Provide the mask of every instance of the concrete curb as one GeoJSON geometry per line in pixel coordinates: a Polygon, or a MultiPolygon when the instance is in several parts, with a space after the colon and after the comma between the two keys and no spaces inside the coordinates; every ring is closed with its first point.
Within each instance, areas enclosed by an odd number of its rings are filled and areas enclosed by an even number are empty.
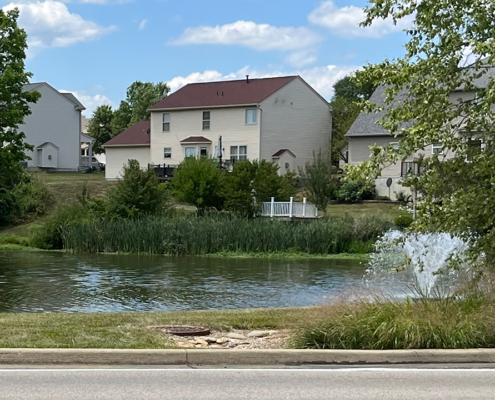
{"type": "Polygon", "coordinates": [[[484,363],[495,363],[495,349],[441,350],[302,350],[190,350],[183,349],[174,350],[70,349],[0,349],[0,365],[12,364],[23,365],[75,365],[79,364],[94,365],[269,365],[325,365],[408,364],[484,363]]]}

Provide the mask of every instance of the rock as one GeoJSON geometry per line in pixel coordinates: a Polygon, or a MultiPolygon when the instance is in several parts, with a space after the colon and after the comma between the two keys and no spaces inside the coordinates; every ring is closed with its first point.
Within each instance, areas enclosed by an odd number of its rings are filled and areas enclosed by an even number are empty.
{"type": "Polygon", "coordinates": [[[206,341],[201,339],[197,339],[193,341],[189,341],[192,343],[196,345],[198,345],[198,344],[206,347],[210,344],[206,341]]]}
{"type": "Polygon", "coordinates": [[[202,340],[207,342],[210,343],[216,343],[217,340],[218,339],[210,336],[207,337],[201,337],[197,340],[202,340]]]}
{"type": "Polygon", "coordinates": [[[236,343],[235,343],[231,341],[228,343],[228,347],[231,348],[232,348],[236,347],[236,343]]]}
{"type": "Polygon", "coordinates": [[[232,333],[227,334],[227,337],[231,339],[244,340],[246,339],[246,335],[245,337],[244,335],[232,332],[232,333]]]}
{"type": "Polygon", "coordinates": [[[210,346],[209,347],[209,348],[214,349],[224,349],[224,347],[220,345],[214,344],[210,346]]]}
{"type": "Polygon", "coordinates": [[[204,346],[200,344],[197,344],[193,347],[198,348],[203,348],[204,346]]]}
{"type": "Polygon", "coordinates": [[[229,342],[229,339],[224,337],[217,339],[216,342],[218,344],[224,344],[229,342]]]}
{"type": "Polygon", "coordinates": [[[191,343],[185,342],[178,342],[177,345],[182,348],[192,348],[195,346],[191,343]]]}
{"type": "Polygon", "coordinates": [[[271,335],[272,332],[270,331],[253,331],[247,334],[249,335],[246,336],[253,338],[260,338],[265,337],[271,335]]]}

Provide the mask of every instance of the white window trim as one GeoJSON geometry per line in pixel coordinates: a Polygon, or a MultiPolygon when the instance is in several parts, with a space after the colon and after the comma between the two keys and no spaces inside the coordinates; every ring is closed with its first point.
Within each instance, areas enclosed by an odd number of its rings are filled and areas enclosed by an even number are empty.
{"type": "Polygon", "coordinates": [[[164,158],[172,158],[172,149],[170,148],[164,148],[164,158]],[[166,154],[169,154],[169,157],[166,156],[166,154]]]}
{"type": "Polygon", "coordinates": [[[390,142],[390,144],[392,147],[393,151],[399,151],[399,142],[390,142]]]}
{"type": "Polygon", "coordinates": [[[246,145],[237,145],[233,146],[230,146],[230,160],[232,161],[234,157],[236,162],[247,160],[247,150],[248,146],[246,145]],[[245,148],[245,153],[241,154],[240,153],[240,148],[243,147],[245,148]],[[233,148],[236,148],[236,154],[233,154],[232,151],[233,148]],[[242,160],[240,158],[241,156],[244,157],[242,160]]]}
{"type": "Polygon", "coordinates": [[[438,143],[432,143],[432,154],[438,154],[443,155],[443,149],[442,151],[443,144],[440,142],[436,142],[438,143]],[[434,151],[437,150],[439,151],[434,151]]]}
{"type": "Polygon", "coordinates": [[[209,131],[211,128],[211,111],[204,111],[202,113],[202,130],[205,131],[209,131]],[[206,120],[204,114],[207,112],[209,113],[209,118],[207,119],[206,120]],[[204,123],[207,122],[208,122],[208,128],[204,128],[204,123]]]}
{"type": "Polygon", "coordinates": [[[171,124],[171,114],[169,113],[163,113],[162,118],[162,131],[165,132],[170,132],[171,124]],[[165,129],[165,124],[168,124],[168,129],[165,129]],[[168,116],[168,121],[166,121],[166,116],[168,116]]]}
{"type": "Polygon", "coordinates": [[[257,109],[255,108],[249,108],[245,110],[245,124],[248,125],[257,125],[258,123],[258,116],[257,109]],[[249,123],[248,120],[248,112],[250,111],[254,111],[255,113],[255,122],[253,123],[249,123]]]}

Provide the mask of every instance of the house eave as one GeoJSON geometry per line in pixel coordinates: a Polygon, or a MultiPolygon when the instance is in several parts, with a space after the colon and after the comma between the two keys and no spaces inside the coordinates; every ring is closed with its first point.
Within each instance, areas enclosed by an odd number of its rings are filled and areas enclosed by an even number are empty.
{"type": "Polygon", "coordinates": [[[150,144],[117,144],[115,145],[105,145],[101,146],[104,148],[119,147],[150,147],[150,144]]]}
{"type": "Polygon", "coordinates": [[[202,109],[205,110],[211,109],[230,108],[234,108],[253,107],[257,107],[260,105],[257,103],[253,103],[249,104],[243,104],[221,105],[210,106],[206,105],[204,106],[186,107],[164,108],[150,109],[146,111],[153,112],[173,111],[192,110],[202,109]]]}

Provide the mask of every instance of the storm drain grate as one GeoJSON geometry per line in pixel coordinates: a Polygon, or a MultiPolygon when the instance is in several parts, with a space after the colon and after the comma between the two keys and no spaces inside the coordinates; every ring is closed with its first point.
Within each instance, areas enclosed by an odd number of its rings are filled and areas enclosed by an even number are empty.
{"type": "Polygon", "coordinates": [[[157,326],[152,329],[158,329],[168,334],[179,336],[204,336],[210,334],[210,330],[206,328],[201,327],[183,326],[157,326]]]}

